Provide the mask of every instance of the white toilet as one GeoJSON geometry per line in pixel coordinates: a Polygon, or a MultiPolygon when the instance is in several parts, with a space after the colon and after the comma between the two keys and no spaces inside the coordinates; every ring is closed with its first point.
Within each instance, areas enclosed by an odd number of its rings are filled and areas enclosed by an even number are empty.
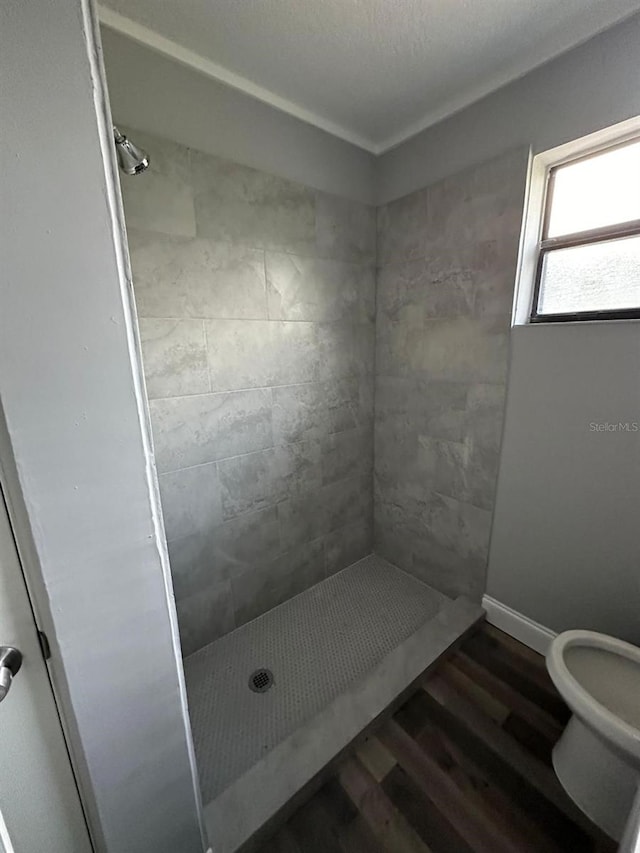
{"type": "Polygon", "coordinates": [[[571,630],[558,635],[552,642],[546,657],[547,668],[556,687],[574,714],[553,751],[553,764],[558,777],[566,791],[591,820],[618,842],[621,838],[640,780],[640,648],[606,635],[589,631],[571,630]]]}

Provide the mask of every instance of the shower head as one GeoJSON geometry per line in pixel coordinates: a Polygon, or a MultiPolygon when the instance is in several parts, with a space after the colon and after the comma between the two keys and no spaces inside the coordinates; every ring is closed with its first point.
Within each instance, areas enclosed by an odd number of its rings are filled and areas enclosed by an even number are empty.
{"type": "Polygon", "coordinates": [[[136,146],[124,135],[123,135],[114,124],[113,131],[119,165],[123,172],[129,175],[136,175],[146,170],[149,165],[150,159],[146,152],[136,146]]]}

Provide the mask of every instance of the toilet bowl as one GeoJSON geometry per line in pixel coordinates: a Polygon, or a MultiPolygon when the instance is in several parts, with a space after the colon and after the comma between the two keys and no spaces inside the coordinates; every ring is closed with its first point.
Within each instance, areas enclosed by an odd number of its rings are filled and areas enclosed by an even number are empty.
{"type": "Polygon", "coordinates": [[[615,840],[621,840],[640,780],[640,648],[606,635],[588,631],[572,630],[560,634],[552,641],[546,657],[547,667],[552,680],[573,714],[553,752],[554,769],[565,790],[590,819],[615,840]]]}

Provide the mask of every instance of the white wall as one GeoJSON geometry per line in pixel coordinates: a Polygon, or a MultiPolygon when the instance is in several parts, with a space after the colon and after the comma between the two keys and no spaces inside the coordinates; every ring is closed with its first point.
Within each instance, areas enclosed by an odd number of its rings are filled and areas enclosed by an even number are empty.
{"type": "Polygon", "coordinates": [[[300,182],[312,187],[367,203],[373,202],[375,157],[360,148],[171,60],[102,26],[102,38],[111,104],[115,119],[129,126],[142,129],[190,147],[300,182]]]}
{"type": "Polygon", "coordinates": [[[598,630],[640,643],[640,321],[517,326],[512,330],[511,361],[498,488],[489,560],[488,595],[555,631],[576,628],[598,630]],[[632,431],[593,430],[592,424],[615,424],[628,421],[632,431]]]}
{"type": "Polygon", "coordinates": [[[443,177],[521,145],[532,145],[535,154],[636,115],[640,113],[640,15],[636,15],[430,128],[380,157],[377,162],[378,202],[383,203],[430,184],[443,177]]]}
{"type": "Polygon", "coordinates": [[[52,646],[51,670],[64,717],[97,851],[113,853],[198,853],[203,847],[173,603],[168,594],[169,575],[149,442],[149,431],[126,273],[121,253],[123,224],[116,187],[115,164],[87,0],[23,1],[4,5],[0,54],[2,61],[0,148],[2,155],[0,318],[0,398],[5,420],[0,425],[1,464],[9,474],[5,487],[39,621],[52,646]]]}

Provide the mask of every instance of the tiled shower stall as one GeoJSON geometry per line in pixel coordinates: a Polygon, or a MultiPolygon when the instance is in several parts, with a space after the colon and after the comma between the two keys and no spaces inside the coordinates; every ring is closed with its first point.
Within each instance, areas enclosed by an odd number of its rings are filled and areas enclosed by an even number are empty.
{"type": "Polygon", "coordinates": [[[152,153],[150,170],[122,185],[161,495],[184,655],[190,653],[372,551],[373,383],[375,337],[375,209],[134,131],[132,135],[152,153]]]}
{"type": "Polygon", "coordinates": [[[190,653],[374,550],[448,595],[466,593],[477,599],[483,591],[503,414],[511,310],[528,152],[517,150],[376,209],[135,131],[131,135],[152,154],[150,170],[122,185],[165,525],[184,654],[190,653]]]}
{"type": "Polygon", "coordinates": [[[151,154],[151,168],[122,185],[154,445],[206,820],[222,851],[235,851],[481,616],[503,417],[511,313],[529,152],[518,149],[376,209],[133,130],[130,136],[151,154]],[[258,698],[246,688],[254,669],[275,688],[258,698]]]}
{"type": "Polygon", "coordinates": [[[520,148],[379,208],[378,214],[378,258],[376,334],[374,551],[448,595],[465,594],[478,601],[484,592],[489,540],[498,469],[507,376],[509,337],[529,151],[520,148]]]}

